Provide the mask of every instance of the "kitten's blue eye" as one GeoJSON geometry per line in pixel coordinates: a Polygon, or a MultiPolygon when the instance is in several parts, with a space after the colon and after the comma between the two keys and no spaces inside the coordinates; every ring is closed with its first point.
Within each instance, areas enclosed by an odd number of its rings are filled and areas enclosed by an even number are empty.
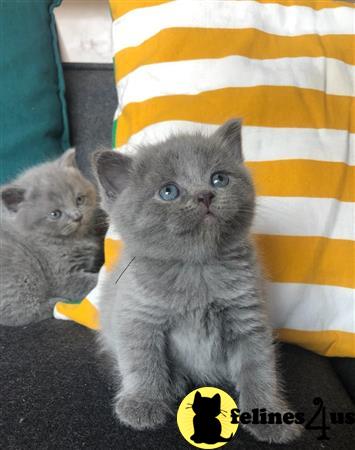
{"type": "Polygon", "coordinates": [[[85,196],[83,195],[78,195],[76,199],[76,202],[78,206],[83,204],[85,201],[85,196]]]}
{"type": "Polygon", "coordinates": [[[180,194],[179,190],[176,185],[172,184],[168,184],[161,188],[161,190],[159,192],[160,197],[164,200],[167,201],[175,200],[179,195],[180,194]]]}
{"type": "Polygon", "coordinates": [[[211,182],[212,186],[219,188],[220,187],[225,187],[229,182],[229,178],[226,174],[222,173],[214,173],[211,178],[211,182]]]}
{"type": "Polygon", "coordinates": [[[62,213],[60,210],[54,210],[49,213],[49,216],[53,219],[59,219],[61,217],[62,213]]]}

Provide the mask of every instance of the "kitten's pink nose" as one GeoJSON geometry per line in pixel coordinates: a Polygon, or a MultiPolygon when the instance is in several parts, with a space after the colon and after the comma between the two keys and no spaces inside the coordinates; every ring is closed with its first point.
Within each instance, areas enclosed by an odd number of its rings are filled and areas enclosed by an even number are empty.
{"type": "Polygon", "coordinates": [[[208,209],[214,197],[214,195],[212,192],[208,191],[201,191],[197,196],[197,198],[199,202],[203,202],[208,209]]]}
{"type": "Polygon", "coordinates": [[[82,215],[80,212],[76,211],[72,213],[72,218],[74,222],[79,222],[81,221],[83,216],[82,215]]]}

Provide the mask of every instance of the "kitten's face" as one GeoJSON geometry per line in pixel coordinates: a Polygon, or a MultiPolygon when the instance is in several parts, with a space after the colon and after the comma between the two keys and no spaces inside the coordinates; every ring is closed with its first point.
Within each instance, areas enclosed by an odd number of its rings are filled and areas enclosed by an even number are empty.
{"type": "Polygon", "coordinates": [[[9,188],[3,192],[3,199],[8,200],[12,212],[13,222],[16,227],[25,232],[36,232],[46,235],[58,237],[77,236],[85,234],[90,226],[96,205],[96,194],[93,185],[83,177],[76,167],[69,164],[48,163],[30,170],[17,180],[15,187],[9,188]],[[17,201],[11,201],[16,194],[18,197],[17,201]]]}
{"type": "Polygon", "coordinates": [[[197,391],[194,398],[194,402],[192,408],[195,414],[199,414],[208,417],[217,417],[221,412],[220,406],[221,402],[220,395],[216,394],[211,398],[202,396],[199,391],[197,391]]]}
{"type": "Polygon", "coordinates": [[[66,169],[48,177],[44,176],[37,185],[30,189],[25,199],[20,206],[17,215],[17,223],[21,225],[23,229],[30,230],[35,230],[41,233],[54,236],[65,236],[85,234],[92,218],[94,208],[96,203],[95,194],[92,187],[83,178],[77,171],[66,169]]]}
{"type": "Polygon", "coordinates": [[[124,174],[119,168],[116,174],[112,171],[117,180],[113,179],[113,189],[118,188],[119,192],[109,212],[111,219],[124,239],[130,243],[137,243],[152,255],[160,255],[169,253],[171,257],[178,256],[201,258],[205,255],[215,254],[222,241],[233,233],[241,233],[250,227],[254,206],[254,191],[250,178],[243,165],[240,150],[240,126],[238,130],[221,129],[212,137],[182,135],[173,137],[158,145],[142,148],[130,162],[126,156],[127,169],[124,174]],[[230,139],[231,131],[236,134],[230,139]]]}

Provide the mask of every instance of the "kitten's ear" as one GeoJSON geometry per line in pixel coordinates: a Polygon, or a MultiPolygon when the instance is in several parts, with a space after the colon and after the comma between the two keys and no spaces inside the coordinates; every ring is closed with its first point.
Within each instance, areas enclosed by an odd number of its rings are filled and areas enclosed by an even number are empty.
{"type": "Polygon", "coordinates": [[[230,119],[218,128],[215,133],[216,138],[221,142],[226,145],[229,150],[234,153],[233,155],[237,161],[243,161],[242,148],[241,138],[242,120],[240,119],[230,119]]]}
{"type": "Polygon", "coordinates": [[[77,169],[76,158],[76,152],[75,148],[71,148],[67,150],[66,150],[62,156],[57,160],[58,164],[62,167],[66,167],[66,168],[70,167],[75,168],[77,169]]]}
{"type": "Polygon", "coordinates": [[[129,174],[132,162],[131,158],[115,151],[99,151],[94,154],[93,163],[94,172],[107,200],[112,201],[122,192],[127,185],[129,177],[129,174]]]}
{"type": "Polygon", "coordinates": [[[13,212],[17,212],[20,204],[24,199],[25,189],[15,186],[8,186],[10,187],[5,187],[1,192],[1,197],[4,204],[8,210],[13,212]]]}
{"type": "Polygon", "coordinates": [[[221,399],[220,394],[219,393],[215,394],[212,398],[212,400],[216,403],[214,404],[218,405],[218,409],[220,409],[221,399]]]}
{"type": "Polygon", "coordinates": [[[202,397],[201,393],[198,391],[195,393],[194,402],[198,401],[197,402],[202,398],[202,397]]]}

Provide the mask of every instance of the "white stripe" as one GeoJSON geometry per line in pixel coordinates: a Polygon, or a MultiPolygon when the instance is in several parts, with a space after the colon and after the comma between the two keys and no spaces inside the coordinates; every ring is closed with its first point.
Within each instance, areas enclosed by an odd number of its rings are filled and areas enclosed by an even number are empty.
{"type": "Polygon", "coordinates": [[[115,240],[119,240],[120,238],[120,234],[115,229],[113,224],[110,224],[106,234],[106,238],[107,238],[115,240]]]}
{"type": "MultiPolygon", "coordinates": [[[[343,202],[333,199],[323,198],[258,196],[257,200],[256,213],[252,233],[278,235],[309,236],[318,236],[336,239],[355,240],[355,205],[351,202],[343,202]]],[[[119,233],[115,231],[111,225],[105,237],[116,240],[121,238],[119,233]]]]}
{"type": "Polygon", "coordinates": [[[105,267],[103,264],[99,272],[98,280],[96,286],[90,292],[86,297],[90,302],[93,305],[97,308],[99,308],[101,298],[103,290],[103,286],[106,282],[108,274],[108,272],[105,267]]]}
{"type": "Polygon", "coordinates": [[[270,283],[268,287],[268,305],[272,322],[274,328],[289,328],[309,331],[338,330],[348,332],[355,332],[355,290],[348,288],[319,285],[284,283],[270,283]]]}
{"type": "MultiPolygon", "coordinates": [[[[295,128],[285,128],[263,127],[243,126],[242,133],[244,154],[247,161],[265,161],[293,159],[304,159],[334,162],[343,162],[349,165],[355,165],[355,135],[342,130],[295,128]]],[[[146,127],[131,137],[128,144],[119,148],[122,152],[133,153],[136,146],[144,144],[154,144],[165,139],[170,135],[181,132],[186,133],[202,132],[207,135],[211,134],[217,129],[219,125],[204,124],[195,122],[183,121],[163,121],[146,127]]]]}
{"type": "Polygon", "coordinates": [[[58,312],[56,304],[53,309],[53,316],[55,319],[64,320],[72,320],[70,319],[66,316],[59,312],[58,312]]]}
{"type": "MultiPolygon", "coordinates": [[[[107,277],[109,274],[104,264],[100,269],[97,283],[95,287],[90,292],[86,297],[90,302],[92,304],[98,309],[100,305],[100,301],[102,293],[102,286],[106,283],[107,277]]],[[[120,240],[120,236],[111,223],[106,233],[105,239],[120,240]]]]}
{"type": "Polygon", "coordinates": [[[290,197],[276,197],[258,196],[257,201],[256,214],[252,232],[260,234],[304,236],[318,236],[335,239],[355,240],[355,204],[350,202],[341,202],[334,199],[322,198],[290,197]]]}
{"type": "MultiPolygon", "coordinates": [[[[355,240],[355,205],[351,202],[343,202],[330,198],[258,196],[256,210],[256,214],[252,230],[253,233],[261,234],[303,236],[318,236],[335,239],[355,240]]],[[[119,233],[114,230],[111,226],[106,237],[113,239],[120,239],[119,233]]]]}
{"type": "Polygon", "coordinates": [[[213,28],[256,28],[265,32],[281,35],[292,36],[308,34],[352,34],[354,30],[354,12],[352,8],[344,7],[315,10],[309,7],[297,6],[290,7],[274,4],[260,4],[254,1],[206,0],[180,0],[146,8],[136,9],[115,20],[113,24],[113,31],[114,53],[128,47],[137,46],[164,29],[175,27],[213,28]]]}
{"type": "Polygon", "coordinates": [[[172,95],[193,95],[205,92],[224,88],[266,86],[293,86],[298,88],[313,89],[334,95],[353,96],[355,83],[355,67],[333,58],[315,57],[302,57],[258,60],[240,56],[229,56],[224,58],[212,59],[192,60],[143,65],[123,78],[117,85],[118,101],[121,109],[133,102],[142,102],[151,98],[172,95]]]}

